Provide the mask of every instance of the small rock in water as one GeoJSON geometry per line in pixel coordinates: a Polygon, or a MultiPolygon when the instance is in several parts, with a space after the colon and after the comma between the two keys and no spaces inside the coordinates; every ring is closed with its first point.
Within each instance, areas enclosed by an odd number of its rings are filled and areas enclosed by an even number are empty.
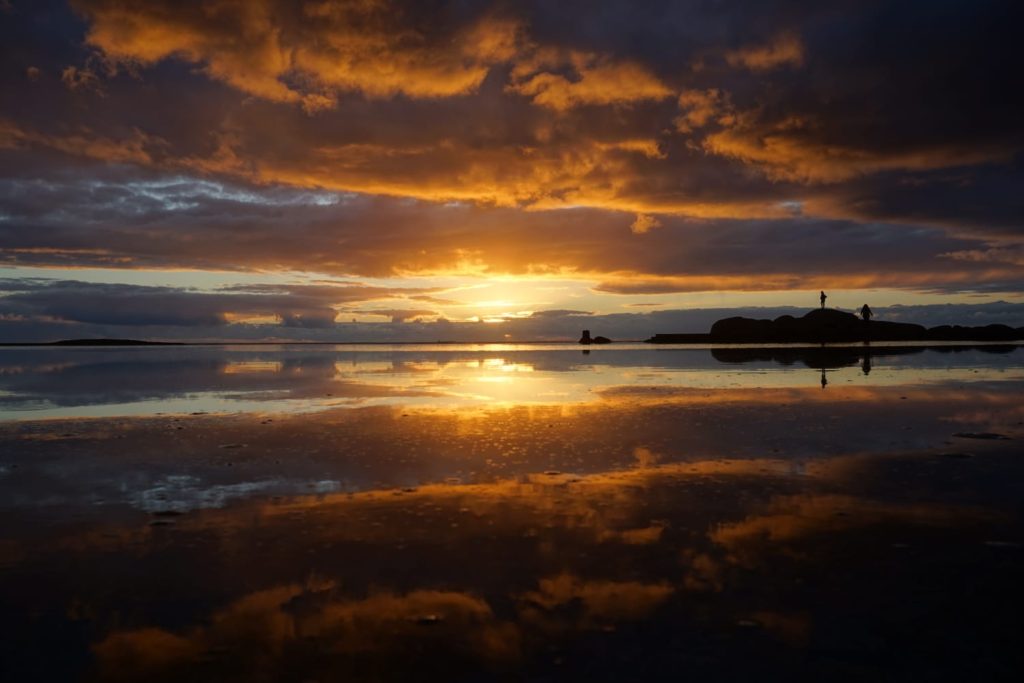
{"type": "Polygon", "coordinates": [[[440,615],[434,614],[425,614],[414,617],[413,621],[417,624],[422,625],[433,625],[438,624],[444,619],[440,615]]]}
{"type": "Polygon", "coordinates": [[[1002,434],[989,432],[958,432],[953,434],[954,437],[963,438],[987,440],[1009,440],[1010,437],[1008,437],[1002,434]]]}

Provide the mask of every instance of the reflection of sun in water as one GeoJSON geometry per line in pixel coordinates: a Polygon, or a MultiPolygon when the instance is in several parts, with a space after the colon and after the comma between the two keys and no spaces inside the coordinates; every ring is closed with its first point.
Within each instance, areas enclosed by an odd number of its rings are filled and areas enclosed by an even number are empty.
{"type": "Polygon", "coordinates": [[[279,361],[231,361],[224,365],[221,372],[228,375],[237,374],[262,373],[280,373],[283,368],[283,363],[279,361]]]}
{"type": "Polygon", "coordinates": [[[533,373],[535,369],[532,364],[508,362],[500,358],[493,358],[482,361],[482,367],[487,370],[497,370],[503,374],[488,374],[477,378],[477,381],[485,383],[508,384],[512,383],[516,381],[516,374],[521,373],[533,373]]]}

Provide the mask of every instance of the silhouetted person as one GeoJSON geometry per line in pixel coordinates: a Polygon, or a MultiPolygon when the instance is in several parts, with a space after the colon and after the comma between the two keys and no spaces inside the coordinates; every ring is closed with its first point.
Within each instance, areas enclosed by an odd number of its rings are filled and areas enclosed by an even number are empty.
{"type": "Polygon", "coordinates": [[[860,311],[862,319],[866,322],[869,322],[873,315],[872,311],[867,304],[864,304],[860,311]]]}
{"type": "Polygon", "coordinates": [[[825,307],[825,303],[827,298],[827,296],[824,291],[820,291],[820,299],[821,307],[822,311],[825,307]]]}

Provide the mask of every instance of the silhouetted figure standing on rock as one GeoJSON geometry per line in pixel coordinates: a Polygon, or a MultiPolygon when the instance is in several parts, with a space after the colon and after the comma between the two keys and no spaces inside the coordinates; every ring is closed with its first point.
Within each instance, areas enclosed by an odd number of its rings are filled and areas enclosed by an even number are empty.
{"type": "Polygon", "coordinates": [[[864,304],[860,311],[862,319],[866,322],[869,322],[873,315],[872,311],[867,304],[864,304]]]}
{"type": "Polygon", "coordinates": [[[824,291],[821,291],[820,294],[821,309],[824,310],[827,297],[827,296],[824,291]]]}

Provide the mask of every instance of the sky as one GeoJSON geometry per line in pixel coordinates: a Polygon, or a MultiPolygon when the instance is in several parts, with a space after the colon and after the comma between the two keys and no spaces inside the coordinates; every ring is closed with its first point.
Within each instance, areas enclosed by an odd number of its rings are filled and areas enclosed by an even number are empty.
{"type": "Polygon", "coordinates": [[[1024,324],[1024,104],[1018,12],[1013,2],[928,0],[723,1],[275,0],[0,0],[0,341],[14,342],[97,336],[187,340],[476,341],[575,339],[583,328],[617,339],[642,339],[658,332],[699,332],[728,314],[770,317],[814,308],[823,289],[831,306],[853,311],[868,302],[881,318],[928,324],[1024,324]]]}

